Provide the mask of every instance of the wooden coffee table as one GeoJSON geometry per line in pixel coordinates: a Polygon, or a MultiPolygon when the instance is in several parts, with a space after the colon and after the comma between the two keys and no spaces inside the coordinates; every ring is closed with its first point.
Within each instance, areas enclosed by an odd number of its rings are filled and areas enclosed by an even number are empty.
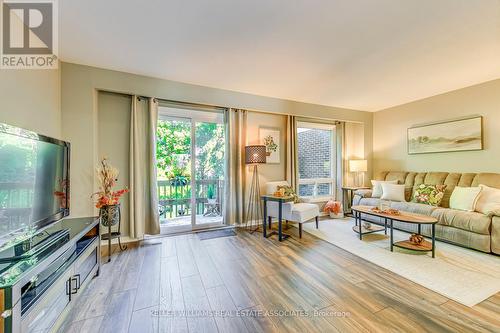
{"type": "Polygon", "coordinates": [[[436,218],[430,216],[402,211],[400,215],[396,215],[376,212],[372,211],[372,206],[353,206],[352,209],[355,220],[355,225],[352,229],[359,234],[361,240],[362,239],[362,235],[379,231],[387,230],[387,223],[390,222],[390,231],[391,253],[394,246],[401,248],[417,251],[432,252],[432,258],[435,258],[435,226],[438,221],[436,218]],[[424,239],[423,243],[417,244],[409,241],[409,240],[394,242],[393,235],[393,222],[396,221],[404,223],[416,224],[418,229],[418,234],[421,235],[421,225],[430,224],[432,229],[431,238],[431,242],[424,239]],[[373,230],[364,228],[362,225],[361,213],[379,217],[384,219],[385,227],[377,226],[372,226],[373,230]]]}

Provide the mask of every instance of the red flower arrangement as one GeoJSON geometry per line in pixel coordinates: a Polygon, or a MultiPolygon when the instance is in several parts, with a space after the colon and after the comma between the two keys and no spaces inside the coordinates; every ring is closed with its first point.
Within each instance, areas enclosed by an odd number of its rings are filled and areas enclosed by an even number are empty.
{"type": "Polygon", "coordinates": [[[128,188],[113,191],[113,187],[115,186],[118,179],[119,172],[117,168],[114,167],[107,163],[107,159],[103,158],[101,161],[99,166],[96,170],[100,186],[99,185],[100,190],[92,195],[93,198],[96,198],[96,208],[101,208],[105,206],[115,205],[119,203],[121,197],[125,194],[129,192],[128,188]]]}
{"type": "Polygon", "coordinates": [[[323,209],[325,213],[333,214],[338,215],[341,211],[341,202],[331,200],[327,202],[323,209]]]}

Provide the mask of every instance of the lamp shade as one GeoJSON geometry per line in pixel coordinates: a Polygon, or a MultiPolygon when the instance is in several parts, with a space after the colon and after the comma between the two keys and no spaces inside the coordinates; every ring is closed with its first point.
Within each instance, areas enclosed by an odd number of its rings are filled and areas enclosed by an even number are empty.
{"type": "Polygon", "coordinates": [[[245,163],[248,164],[262,164],[266,163],[266,146],[264,145],[251,145],[245,147],[245,163]]]}
{"type": "Polygon", "coordinates": [[[349,168],[350,172],[366,172],[367,170],[367,160],[349,160],[349,168]]]}

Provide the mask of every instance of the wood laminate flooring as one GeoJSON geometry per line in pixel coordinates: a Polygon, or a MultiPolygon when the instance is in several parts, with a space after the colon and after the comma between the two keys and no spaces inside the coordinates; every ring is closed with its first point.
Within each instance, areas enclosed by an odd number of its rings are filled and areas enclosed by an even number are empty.
{"type": "Polygon", "coordinates": [[[102,265],[100,276],[94,279],[79,299],[61,328],[61,332],[297,332],[500,332],[500,293],[472,308],[457,303],[306,233],[299,239],[295,227],[286,232],[294,236],[281,243],[274,237],[265,240],[261,234],[238,231],[237,236],[212,239],[202,241],[194,234],[153,239],[138,247],[114,254],[111,263],[102,265]]]}

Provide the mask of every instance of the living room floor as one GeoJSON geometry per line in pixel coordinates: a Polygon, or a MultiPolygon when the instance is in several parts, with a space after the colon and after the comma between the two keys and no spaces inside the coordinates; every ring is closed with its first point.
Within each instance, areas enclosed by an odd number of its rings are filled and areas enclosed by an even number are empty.
{"type": "Polygon", "coordinates": [[[238,230],[237,236],[201,240],[194,234],[151,239],[141,246],[113,254],[111,263],[102,265],[100,276],[93,280],[61,328],[61,332],[286,332],[357,332],[361,331],[380,332],[396,331],[415,332],[487,332],[498,331],[500,327],[500,293],[470,309],[306,233],[299,240],[296,227],[286,231],[294,236],[281,243],[275,237],[264,239],[261,234],[238,230]],[[189,318],[174,315],[183,310],[195,310],[189,318]],[[197,316],[195,311],[212,311],[213,317],[197,316]],[[287,316],[276,316],[277,311],[295,311],[287,316]],[[266,311],[274,311],[270,316],[259,316],[266,311]],[[245,310],[236,316],[236,310],[245,310]],[[221,316],[223,310],[228,316],[221,316]]]}

